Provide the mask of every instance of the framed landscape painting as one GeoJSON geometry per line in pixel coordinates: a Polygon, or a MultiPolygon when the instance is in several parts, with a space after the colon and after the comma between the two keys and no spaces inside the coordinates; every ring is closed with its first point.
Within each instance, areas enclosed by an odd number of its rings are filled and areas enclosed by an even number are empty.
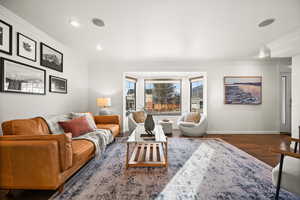
{"type": "Polygon", "coordinates": [[[228,77],[224,77],[224,103],[227,104],[234,104],[253,105],[258,105],[262,103],[262,77],[260,76],[226,76],[228,77]]]}
{"type": "Polygon", "coordinates": [[[28,59],[35,62],[36,60],[36,54],[37,42],[34,40],[20,33],[17,33],[17,55],[24,58],[28,59]]]}
{"type": "Polygon", "coordinates": [[[41,52],[40,58],[40,62],[41,66],[42,66],[61,72],[63,72],[63,55],[62,53],[47,45],[43,43],[40,43],[40,54],[41,52]]]}
{"type": "Polygon", "coordinates": [[[67,92],[67,81],[66,79],[54,76],[51,76],[50,74],[49,79],[49,91],[55,93],[61,93],[66,94],[67,92]]]}
{"type": "Polygon", "coordinates": [[[5,53],[11,55],[12,55],[12,26],[9,24],[1,20],[0,21],[0,52],[5,53]]]}
{"type": "Polygon", "coordinates": [[[4,58],[0,58],[1,85],[0,83],[1,88],[1,92],[6,92],[19,93],[30,94],[45,95],[46,93],[45,86],[46,88],[46,71],[26,64],[11,60],[4,58]]]}

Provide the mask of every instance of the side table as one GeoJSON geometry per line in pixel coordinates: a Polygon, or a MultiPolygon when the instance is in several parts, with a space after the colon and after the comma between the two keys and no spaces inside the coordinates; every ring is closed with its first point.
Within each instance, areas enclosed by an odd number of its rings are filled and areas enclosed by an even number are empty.
{"type": "Polygon", "coordinates": [[[173,121],[169,120],[170,121],[165,121],[161,120],[160,122],[159,120],[159,124],[162,126],[163,132],[164,130],[165,135],[169,135],[170,137],[172,135],[173,127],[173,121]]]}

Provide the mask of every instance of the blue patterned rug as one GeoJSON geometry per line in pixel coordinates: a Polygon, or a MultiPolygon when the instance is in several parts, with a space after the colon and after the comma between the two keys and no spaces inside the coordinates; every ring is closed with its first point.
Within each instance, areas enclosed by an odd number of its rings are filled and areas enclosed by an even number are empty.
{"type": "MultiPolygon", "coordinates": [[[[116,199],[129,200],[142,199],[172,200],[174,199],[213,200],[217,199],[224,200],[261,199],[274,199],[275,191],[271,178],[271,167],[248,154],[229,144],[219,139],[200,139],[178,138],[169,138],[169,165],[168,169],[160,168],[133,168],[125,169],[125,161],[126,147],[125,138],[121,138],[108,147],[102,160],[97,162],[93,160],[84,167],[74,176],[67,183],[63,194],[56,193],[49,199],[56,200],[112,200],[116,199]]],[[[300,198],[282,189],[280,195],[280,199],[289,200],[299,200],[300,198]]]]}

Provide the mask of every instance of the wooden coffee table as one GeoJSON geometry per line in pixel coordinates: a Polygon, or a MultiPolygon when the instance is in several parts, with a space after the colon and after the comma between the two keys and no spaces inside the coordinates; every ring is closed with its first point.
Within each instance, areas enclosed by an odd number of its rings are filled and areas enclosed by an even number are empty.
{"type": "Polygon", "coordinates": [[[126,168],[131,167],[168,167],[168,149],[167,138],[164,133],[161,125],[156,125],[155,130],[153,131],[155,135],[154,139],[150,140],[144,139],[139,135],[145,133],[144,126],[138,126],[132,133],[129,137],[127,141],[126,165],[126,168]],[[130,153],[130,145],[134,145],[132,150],[130,153]]]}

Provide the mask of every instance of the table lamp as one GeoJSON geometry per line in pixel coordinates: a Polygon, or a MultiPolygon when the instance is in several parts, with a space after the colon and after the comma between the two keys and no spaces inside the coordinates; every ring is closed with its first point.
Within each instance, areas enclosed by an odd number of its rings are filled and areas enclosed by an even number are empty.
{"type": "Polygon", "coordinates": [[[112,113],[106,108],[111,107],[111,98],[103,97],[99,98],[97,98],[97,106],[100,107],[99,115],[109,115],[112,113]]]}

